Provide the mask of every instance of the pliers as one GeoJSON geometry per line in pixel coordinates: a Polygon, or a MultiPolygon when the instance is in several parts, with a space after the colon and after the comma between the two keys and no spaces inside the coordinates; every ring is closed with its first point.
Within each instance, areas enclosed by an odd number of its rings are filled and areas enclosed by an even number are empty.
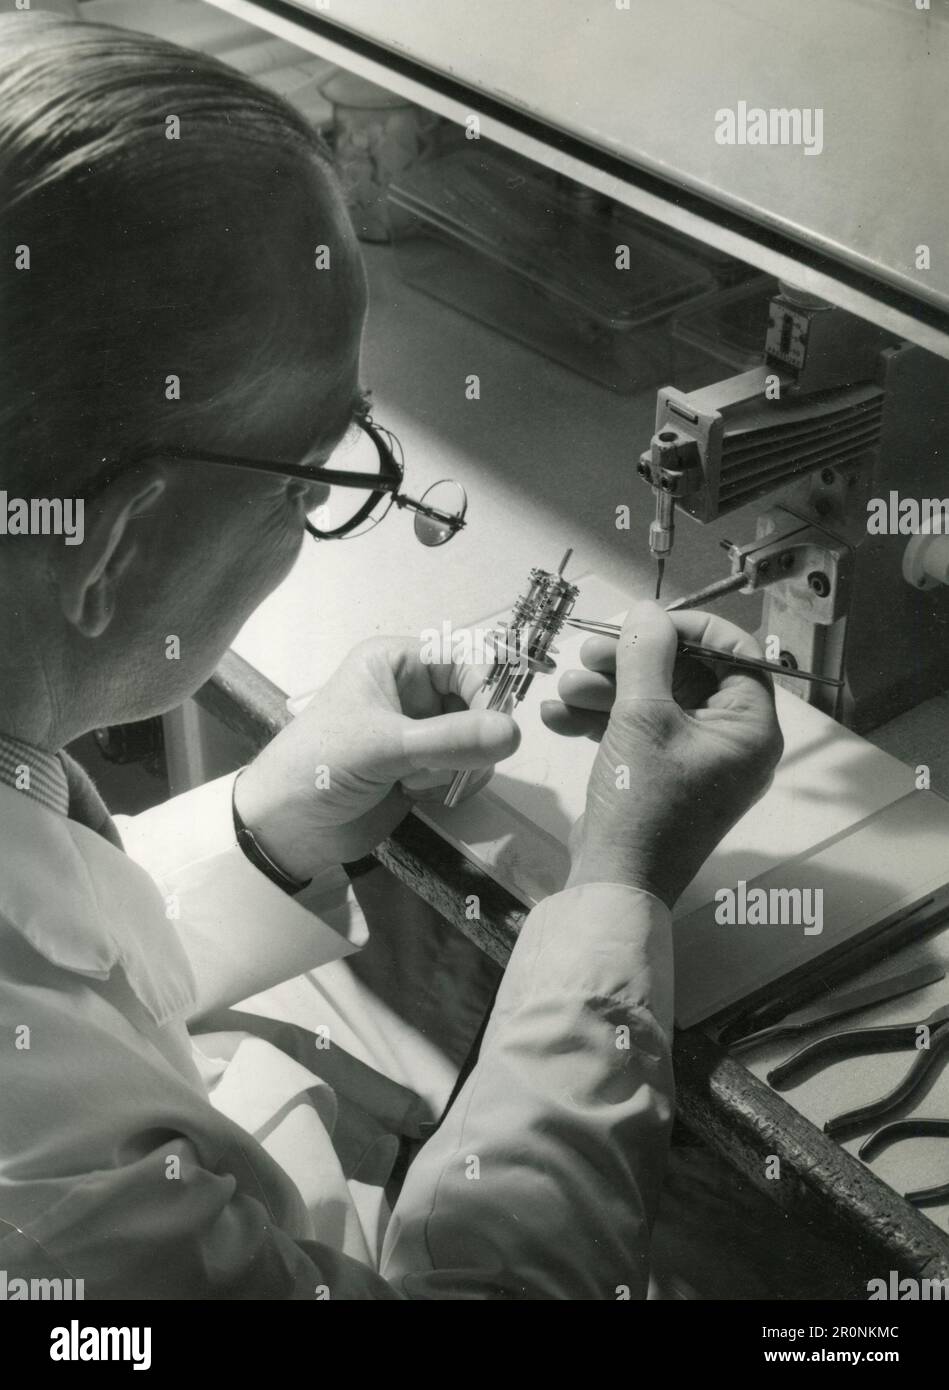
{"type": "MultiPolygon", "coordinates": [[[[926,1077],[944,1053],[949,1052],[949,1005],[943,1005],[923,1020],[894,1025],[854,1029],[828,1035],[802,1047],[767,1075],[768,1082],[779,1090],[805,1073],[810,1074],[825,1060],[842,1056],[883,1052],[905,1047],[918,1047],[918,1055],[896,1087],[875,1101],[828,1119],[823,1130],[831,1136],[857,1132],[889,1114],[918,1091],[926,1077]],[[928,1045],[919,1046],[920,1036],[927,1036],[928,1045]],[[921,1035],[920,1029],[928,1030],[927,1035],[921,1035]]],[[[881,1140],[882,1130],[878,1130],[866,1141],[865,1146],[889,1140],[881,1140]]],[[[903,1121],[902,1124],[920,1124],[924,1121],[903,1121]]],[[[941,1128],[930,1132],[944,1132],[941,1128]]]]}
{"type": "MultiPolygon", "coordinates": [[[[910,1137],[944,1136],[949,1138],[949,1119],[933,1117],[912,1117],[888,1123],[877,1130],[862,1143],[857,1155],[864,1161],[868,1161],[891,1143],[910,1137]]],[[[922,1206],[941,1202],[949,1198],[949,1181],[932,1187],[906,1192],[903,1196],[912,1204],[922,1206]]]]}

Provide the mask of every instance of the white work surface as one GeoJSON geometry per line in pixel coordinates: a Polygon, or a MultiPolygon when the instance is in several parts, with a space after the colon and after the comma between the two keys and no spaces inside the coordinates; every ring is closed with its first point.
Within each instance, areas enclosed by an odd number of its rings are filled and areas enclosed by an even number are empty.
{"type": "MultiPolygon", "coordinates": [[[[469,528],[443,549],[426,550],[415,542],[409,517],[392,514],[370,535],[341,543],[307,544],[287,581],[260,608],[234,642],[236,651],[287,693],[299,694],[324,682],[353,644],[372,634],[419,633],[426,628],[463,627],[509,606],[532,566],[554,567],[568,544],[576,548],[571,573],[594,572],[626,593],[649,592],[654,576],[644,543],[652,496],[635,474],[635,465],[652,432],[655,394],[652,383],[638,396],[621,399],[405,286],[396,277],[389,248],[367,248],[373,299],[364,358],[364,382],[374,389],[375,416],[398,433],[405,447],[408,485],[415,495],[439,477],[452,476],[464,484],[470,496],[469,528]],[[614,530],[615,507],[625,502],[632,509],[632,531],[614,530]],[[465,377],[472,372],[481,376],[481,400],[465,400],[465,377]]],[[[841,1063],[788,1096],[815,1121],[887,1088],[908,1060],[902,1056],[841,1063]]],[[[949,791],[949,741],[945,737],[949,704],[940,696],[879,730],[872,741],[911,762],[929,762],[935,788],[949,791]]],[[[717,540],[724,533],[739,541],[752,533],[752,514],[740,513],[704,529],[684,519],[667,576],[667,598],[688,591],[725,571],[717,540]]],[[[900,1190],[936,1181],[945,1170],[945,1142],[917,1140],[884,1154],[873,1166],[900,1190]]],[[[868,1012],[871,1022],[921,1017],[947,996],[944,982],[906,1000],[868,1012]]],[[[716,607],[752,630],[759,621],[758,601],[736,597],[716,607]]],[[[949,1068],[919,1105],[922,1113],[949,1113],[949,1068]]],[[[793,1048],[779,1043],[766,1057],[748,1056],[748,1063],[758,1074],[793,1048]]],[[[678,373],[678,384],[699,385],[723,374],[711,363],[703,373],[678,373]]],[[[949,966],[949,941],[945,935],[913,950],[944,952],[949,966]]],[[[928,1212],[940,1225],[949,1226],[948,1204],[928,1212]]],[[[897,969],[893,960],[875,973],[897,969]]]]}

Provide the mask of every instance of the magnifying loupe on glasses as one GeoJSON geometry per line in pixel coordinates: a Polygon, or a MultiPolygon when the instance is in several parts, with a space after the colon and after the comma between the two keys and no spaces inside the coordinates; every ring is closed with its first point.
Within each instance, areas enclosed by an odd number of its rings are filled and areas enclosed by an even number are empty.
{"type": "Polygon", "coordinates": [[[467,496],[461,484],[445,478],[430,485],[417,501],[401,491],[404,475],[404,458],[398,438],[366,417],[357,420],[326,462],[314,475],[314,480],[329,486],[331,493],[307,514],[306,529],[319,540],[356,538],[377,526],[393,507],[413,511],[415,537],[426,548],[443,545],[466,525],[467,496]]]}

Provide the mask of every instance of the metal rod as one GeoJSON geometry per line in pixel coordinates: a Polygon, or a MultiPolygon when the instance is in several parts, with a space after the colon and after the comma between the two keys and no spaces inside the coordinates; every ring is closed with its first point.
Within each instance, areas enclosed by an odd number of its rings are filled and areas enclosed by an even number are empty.
{"type": "MultiPolygon", "coordinates": [[[[494,687],[487,708],[503,710],[509,699],[519,673],[518,667],[511,667],[506,670],[502,670],[494,687]]],[[[454,775],[443,803],[448,808],[455,806],[467,788],[474,774],[473,770],[460,770],[454,775]]]]}
{"type": "Polygon", "coordinates": [[[697,607],[705,603],[728,594],[744,587],[749,581],[748,576],[743,573],[739,573],[714,582],[697,591],[666,605],[666,611],[672,612],[697,607]]]}
{"type": "Polygon", "coordinates": [[[470,770],[464,770],[456,773],[451,783],[443,804],[449,808],[454,807],[457,803],[465,789],[471,776],[470,770]]]}

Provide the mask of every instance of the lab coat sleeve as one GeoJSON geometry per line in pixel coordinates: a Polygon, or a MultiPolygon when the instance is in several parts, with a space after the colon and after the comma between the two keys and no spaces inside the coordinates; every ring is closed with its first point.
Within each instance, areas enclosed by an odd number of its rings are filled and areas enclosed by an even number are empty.
{"type": "Polygon", "coordinates": [[[97,982],[57,969],[0,926],[0,1035],[12,1036],[14,1026],[29,1021],[30,1047],[0,1049],[0,1278],[82,1278],[85,1299],[390,1299],[398,1296],[374,1271],[324,1242],[304,1238],[300,1197],[274,1161],[235,1125],[215,1112],[197,1088],[165,1063],[157,1049],[124,1019],[97,982]]]}
{"type": "Polygon", "coordinates": [[[295,1240],[281,1230],[262,1201],[234,1190],[234,1177],[199,1166],[189,1143],[178,1140],[111,1171],[74,1180],[71,1189],[42,1221],[21,1229],[0,1219],[0,1257],[10,1279],[47,1279],[52,1276],[82,1278],[85,1299],[189,1300],[386,1301],[400,1297],[374,1270],[327,1244],[307,1239],[295,1240]],[[173,1162],[182,1176],[175,1182],[166,1180],[173,1162]]]}
{"type": "Polygon", "coordinates": [[[231,808],[233,773],[175,797],[139,815],[116,818],[125,849],[158,884],[165,897],[167,914],[177,928],[196,979],[197,995],[191,1021],[217,1008],[229,1007],[276,984],[355,952],[366,942],[369,931],[343,868],[334,867],[317,876],[306,890],[292,897],[269,881],[244,855],[235,838],[231,808]]]}
{"type": "Polygon", "coordinates": [[[611,1299],[646,1296],[650,1231],[662,1182],[673,1110],[673,1083],[670,1054],[673,973],[670,913],[655,897],[621,885],[599,884],[573,887],[536,906],[524,925],[500,989],[476,1067],[439,1128],[413,1162],[395,1208],[383,1251],[382,1274],[408,1298],[611,1299]]]}

